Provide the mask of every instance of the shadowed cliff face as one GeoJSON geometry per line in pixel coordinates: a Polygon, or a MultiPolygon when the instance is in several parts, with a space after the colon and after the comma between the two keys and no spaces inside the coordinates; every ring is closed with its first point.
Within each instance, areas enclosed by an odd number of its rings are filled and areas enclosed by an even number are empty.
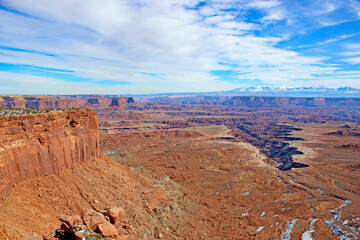
{"type": "Polygon", "coordinates": [[[13,186],[24,181],[37,177],[62,173],[66,168],[70,168],[79,162],[84,162],[93,157],[99,157],[99,148],[97,118],[95,112],[90,110],[84,110],[80,111],[74,111],[54,112],[35,115],[17,116],[6,116],[0,117],[0,202],[4,200],[9,194],[13,186]]]}

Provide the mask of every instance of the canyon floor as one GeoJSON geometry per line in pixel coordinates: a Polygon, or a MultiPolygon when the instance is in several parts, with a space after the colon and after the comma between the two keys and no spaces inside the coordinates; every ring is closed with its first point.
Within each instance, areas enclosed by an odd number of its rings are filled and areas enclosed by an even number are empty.
{"type": "MultiPolygon", "coordinates": [[[[300,121],[281,121],[281,125],[292,126],[296,131],[285,132],[290,141],[283,141],[282,133],[278,134],[276,126],[264,131],[267,125],[278,124],[276,118],[283,120],[286,114],[276,117],[272,121],[264,117],[255,118],[247,112],[237,117],[229,116],[228,112],[219,111],[212,116],[205,116],[209,111],[196,109],[187,113],[187,117],[179,111],[142,111],[143,120],[134,121],[108,122],[108,127],[102,127],[101,140],[102,151],[111,158],[138,171],[158,176],[166,175],[183,187],[183,191],[189,198],[205,207],[199,208],[196,215],[200,216],[206,234],[204,239],[291,239],[357,239],[359,235],[360,220],[359,205],[360,182],[359,173],[360,152],[356,147],[360,136],[344,136],[338,132],[347,131],[343,126],[351,125],[357,127],[358,123],[342,121],[327,121],[319,120],[305,123],[300,121]],[[233,124],[237,121],[245,123],[252,121],[250,133],[257,132],[257,139],[288,143],[282,149],[293,148],[303,153],[292,156],[295,162],[307,167],[295,167],[287,171],[282,171],[276,168],[277,162],[265,154],[274,155],[271,151],[282,152],[271,144],[270,149],[255,147],[239,123],[233,124]]],[[[332,114],[318,114],[325,117],[332,114]]],[[[275,116],[278,111],[274,111],[271,115],[275,116]]],[[[357,133],[356,129],[349,132],[357,133]]]]}
{"type": "Polygon", "coordinates": [[[359,144],[360,140],[359,115],[358,110],[302,108],[281,109],[271,108],[236,108],[232,107],[158,103],[147,104],[143,103],[123,109],[96,108],[99,120],[101,157],[78,165],[57,176],[49,176],[27,181],[15,187],[10,196],[0,208],[0,239],[42,239],[43,234],[49,234],[60,226],[59,215],[81,214],[86,208],[102,209],[108,206],[122,206],[128,214],[116,226],[119,232],[128,239],[329,239],[360,239],[360,157],[359,144]],[[345,116],[337,114],[343,111],[352,113],[345,116]]]}

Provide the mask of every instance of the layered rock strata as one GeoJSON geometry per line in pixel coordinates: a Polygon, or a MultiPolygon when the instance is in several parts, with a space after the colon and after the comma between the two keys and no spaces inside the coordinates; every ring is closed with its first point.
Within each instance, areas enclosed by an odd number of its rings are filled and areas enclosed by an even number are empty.
{"type": "Polygon", "coordinates": [[[63,173],[66,168],[70,168],[79,162],[84,162],[93,157],[99,157],[99,147],[97,117],[94,111],[90,110],[83,110],[79,111],[58,111],[36,115],[14,116],[0,116],[0,204],[9,195],[11,190],[15,185],[27,180],[37,177],[63,173]]]}
{"type": "Polygon", "coordinates": [[[354,106],[359,107],[360,105],[360,98],[325,98],[303,97],[244,97],[236,96],[231,98],[223,103],[224,105],[239,106],[259,107],[280,106],[285,106],[308,107],[340,107],[344,105],[350,106],[354,106]]]}
{"type": "Polygon", "coordinates": [[[119,107],[135,102],[132,97],[112,97],[96,96],[92,96],[81,98],[77,98],[77,96],[70,97],[70,96],[20,96],[0,96],[0,108],[35,108],[39,109],[54,108],[85,108],[106,107],[110,107],[114,106],[119,107]]]}
{"type": "Polygon", "coordinates": [[[350,107],[354,107],[358,108],[360,105],[360,98],[332,98],[328,97],[324,98],[316,97],[283,97],[239,96],[170,96],[172,97],[166,96],[167,97],[160,96],[162,97],[154,97],[147,99],[154,102],[159,102],[171,105],[188,103],[186,104],[201,104],[208,105],[244,107],[250,107],[254,108],[259,107],[279,107],[310,108],[318,107],[319,108],[334,107],[338,107],[342,108],[344,106],[350,107]]]}

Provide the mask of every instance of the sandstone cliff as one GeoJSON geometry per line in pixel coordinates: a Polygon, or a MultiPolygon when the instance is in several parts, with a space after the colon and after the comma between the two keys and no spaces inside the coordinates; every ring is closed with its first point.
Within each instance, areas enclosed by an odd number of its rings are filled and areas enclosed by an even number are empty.
{"type": "Polygon", "coordinates": [[[19,95],[17,96],[0,96],[0,108],[35,108],[39,109],[54,108],[85,108],[106,107],[110,107],[115,106],[120,107],[134,102],[133,97],[119,97],[95,96],[91,96],[80,98],[77,96],[23,96],[19,95]]]}
{"type": "Polygon", "coordinates": [[[16,116],[4,116],[0,117],[0,202],[2,202],[9,194],[13,186],[24,181],[37,177],[62,173],[66,168],[70,168],[79,162],[84,162],[93,157],[99,157],[99,147],[97,117],[94,111],[90,110],[82,110],[80,111],[58,111],[36,115],[16,116]]]}

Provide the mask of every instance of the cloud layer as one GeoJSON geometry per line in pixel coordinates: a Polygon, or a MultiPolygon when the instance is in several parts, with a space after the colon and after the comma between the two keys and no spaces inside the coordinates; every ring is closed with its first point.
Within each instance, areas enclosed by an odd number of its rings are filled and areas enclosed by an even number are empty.
{"type": "Polygon", "coordinates": [[[356,1],[279,1],[275,0],[263,1],[238,1],[224,0],[200,2],[187,0],[178,1],[172,0],[66,0],[59,1],[36,0],[0,0],[0,93],[32,93],[55,94],[100,93],[122,94],[131,93],[182,92],[227,90],[241,86],[264,85],[276,85],[297,86],[317,84],[360,87],[359,56],[360,48],[356,44],[359,32],[343,32],[342,24],[359,24],[360,4],[356,1]],[[337,30],[330,35],[311,36],[315,32],[327,31],[326,29],[337,30]]]}

